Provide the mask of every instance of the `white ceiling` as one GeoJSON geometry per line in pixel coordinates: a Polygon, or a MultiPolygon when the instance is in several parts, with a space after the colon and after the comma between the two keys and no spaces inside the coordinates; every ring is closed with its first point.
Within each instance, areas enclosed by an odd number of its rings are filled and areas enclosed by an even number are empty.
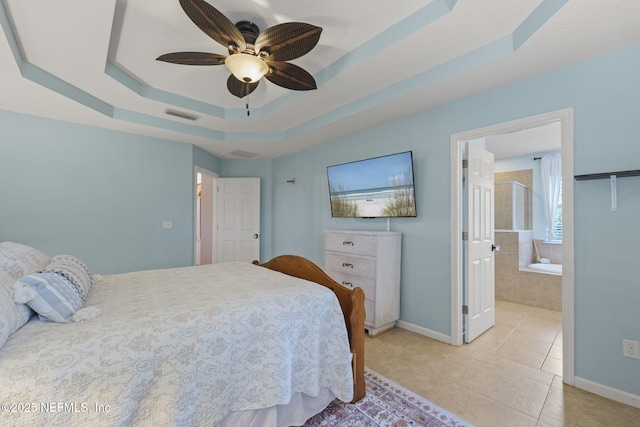
{"type": "Polygon", "coordinates": [[[559,151],[561,148],[561,124],[559,121],[544,125],[506,134],[492,135],[485,137],[485,143],[484,148],[493,153],[496,160],[522,156],[525,155],[542,153],[552,151],[559,151]]]}
{"type": "Polygon", "coordinates": [[[5,33],[0,38],[0,109],[18,112],[195,144],[221,158],[242,158],[231,153],[238,150],[253,154],[255,158],[273,158],[326,142],[376,125],[640,42],[640,0],[405,0],[401,1],[361,0],[292,1],[288,0],[207,0],[234,22],[250,19],[263,30],[280,22],[304,21],[324,28],[317,48],[293,63],[309,71],[318,83],[317,91],[295,92],[278,87],[265,79],[249,98],[251,116],[246,116],[245,101],[230,95],[226,88],[227,68],[177,65],[154,61],[161,54],[178,51],[199,51],[226,54],[226,49],[207,37],[187,17],[176,0],[64,0],[3,0],[0,4],[0,23],[5,33]],[[167,108],[199,116],[194,122],[165,115],[167,108]]]}

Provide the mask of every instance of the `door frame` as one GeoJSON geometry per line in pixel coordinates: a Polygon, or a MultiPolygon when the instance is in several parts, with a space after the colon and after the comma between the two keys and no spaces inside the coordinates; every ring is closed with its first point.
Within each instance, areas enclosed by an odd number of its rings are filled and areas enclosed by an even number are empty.
{"type": "Polygon", "coordinates": [[[472,139],[524,130],[553,122],[561,122],[561,150],[563,193],[563,217],[569,220],[563,222],[563,260],[562,293],[563,351],[563,382],[573,386],[575,382],[574,364],[575,360],[574,309],[574,180],[573,150],[574,146],[573,124],[574,108],[567,108],[459,133],[450,136],[450,171],[451,277],[451,345],[462,346],[462,287],[463,283],[462,242],[462,161],[463,143],[472,139]]]}
{"type": "MultiPolygon", "coordinates": [[[[218,178],[221,176],[217,173],[206,169],[199,166],[195,166],[194,171],[192,189],[193,187],[193,227],[192,231],[193,245],[192,264],[195,265],[196,261],[196,246],[197,244],[196,231],[198,215],[197,208],[197,173],[210,176],[214,178],[218,178]]],[[[216,240],[215,231],[215,227],[213,227],[212,234],[212,254],[216,255],[215,254],[215,246],[216,240]]],[[[216,217],[215,205],[213,211],[212,217],[213,216],[212,220],[215,222],[216,217]]]]}

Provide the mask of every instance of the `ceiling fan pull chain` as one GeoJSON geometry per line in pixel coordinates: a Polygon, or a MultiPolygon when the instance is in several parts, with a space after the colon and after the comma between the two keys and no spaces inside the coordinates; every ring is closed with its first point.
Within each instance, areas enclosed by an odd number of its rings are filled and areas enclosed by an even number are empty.
{"type": "Polygon", "coordinates": [[[245,78],[244,90],[246,95],[247,99],[245,106],[248,118],[250,116],[249,103],[250,86],[249,85],[249,78],[245,78]]]}

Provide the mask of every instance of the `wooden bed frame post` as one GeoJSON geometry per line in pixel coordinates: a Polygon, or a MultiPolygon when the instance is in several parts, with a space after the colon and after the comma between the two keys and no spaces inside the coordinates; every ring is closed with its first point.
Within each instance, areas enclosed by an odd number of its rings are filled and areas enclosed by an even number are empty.
{"type": "Polygon", "coordinates": [[[365,396],[366,392],[364,377],[364,343],[365,315],[364,302],[365,298],[363,290],[359,287],[351,289],[342,286],[329,277],[320,267],[305,258],[293,255],[281,255],[261,265],[257,260],[252,263],[272,270],[320,284],[332,290],[338,299],[343,313],[351,347],[354,385],[353,404],[365,396]]]}
{"type": "Polygon", "coordinates": [[[364,307],[365,296],[364,292],[359,286],[352,290],[351,302],[350,321],[346,322],[353,356],[352,366],[353,364],[354,386],[354,396],[351,403],[355,403],[364,397],[366,392],[364,377],[364,343],[365,319],[366,315],[364,307]]]}

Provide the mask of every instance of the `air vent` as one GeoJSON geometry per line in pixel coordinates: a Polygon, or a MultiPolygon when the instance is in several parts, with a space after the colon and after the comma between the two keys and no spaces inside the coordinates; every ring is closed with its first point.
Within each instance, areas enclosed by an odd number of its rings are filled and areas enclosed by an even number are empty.
{"type": "Polygon", "coordinates": [[[259,155],[260,154],[241,150],[240,150],[235,150],[229,153],[231,155],[248,158],[251,158],[259,155]]]}
{"type": "Polygon", "coordinates": [[[199,117],[195,115],[188,113],[180,111],[170,109],[166,109],[168,110],[165,110],[165,114],[192,121],[196,121],[199,117]]]}

